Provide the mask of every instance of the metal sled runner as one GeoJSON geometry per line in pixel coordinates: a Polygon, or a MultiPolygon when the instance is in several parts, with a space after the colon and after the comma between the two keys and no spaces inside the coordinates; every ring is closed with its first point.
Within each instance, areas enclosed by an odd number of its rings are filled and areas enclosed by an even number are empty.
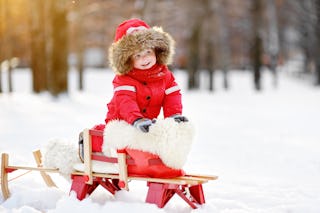
{"type": "MultiPolygon", "coordinates": [[[[201,205],[205,203],[205,198],[202,184],[218,178],[217,176],[197,175],[187,175],[171,178],[154,178],[139,176],[134,176],[128,175],[127,166],[135,164],[134,160],[128,156],[125,150],[117,150],[117,157],[110,157],[92,152],[91,136],[103,137],[103,131],[85,129],[83,132],[83,151],[84,171],[76,171],[71,173],[72,182],[70,192],[73,191],[76,193],[78,199],[81,200],[92,193],[99,185],[108,190],[111,194],[115,194],[118,190],[129,190],[129,181],[145,181],[148,188],[145,202],[155,204],[160,208],[164,207],[175,194],[182,198],[191,208],[196,209],[197,205],[201,205]],[[119,173],[98,173],[93,171],[92,166],[92,160],[107,162],[117,164],[119,168],[119,173]]],[[[4,199],[7,199],[10,195],[8,183],[8,175],[16,170],[39,171],[48,187],[56,186],[49,175],[47,174],[52,172],[56,173],[60,171],[55,168],[46,168],[42,167],[40,151],[35,151],[34,156],[38,167],[11,166],[9,163],[9,155],[5,153],[2,154],[1,173],[1,188],[4,199]]],[[[163,163],[158,159],[150,159],[148,165],[163,163]]]]}

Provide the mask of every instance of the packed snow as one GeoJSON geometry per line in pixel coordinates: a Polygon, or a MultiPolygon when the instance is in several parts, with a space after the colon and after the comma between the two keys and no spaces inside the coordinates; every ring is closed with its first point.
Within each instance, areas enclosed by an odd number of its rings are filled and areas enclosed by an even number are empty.
{"type": "MultiPolygon", "coordinates": [[[[263,89],[260,93],[253,90],[251,73],[243,71],[229,72],[230,89],[226,91],[222,87],[222,76],[218,72],[215,77],[215,92],[209,92],[206,88],[207,76],[201,76],[202,86],[201,90],[187,91],[186,86],[187,80],[185,72],[176,70],[175,74],[183,92],[184,113],[194,125],[196,129],[196,136],[184,170],[188,173],[218,175],[219,179],[203,185],[207,203],[193,211],[180,197],[175,195],[163,209],[159,209],[156,205],[144,203],[148,187],[145,182],[134,181],[130,182],[130,192],[120,191],[113,196],[102,188],[98,188],[93,194],[82,201],[77,200],[74,193],[69,194],[70,182],[57,174],[50,174],[59,188],[47,188],[38,172],[17,171],[9,174],[11,197],[5,201],[0,193],[0,212],[30,213],[47,212],[51,213],[62,212],[179,212],[242,213],[248,212],[275,213],[320,213],[320,134],[319,130],[320,112],[320,89],[291,77],[283,70],[279,77],[278,89],[272,87],[272,77],[268,71],[263,72],[263,89]]],[[[69,94],[54,98],[47,93],[36,95],[31,92],[31,76],[29,70],[20,70],[14,71],[13,80],[15,93],[0,95],[0,151],[10,154],[9,165],[36,166],[31,152],[42,148],[52,139],[71,141],[76,145],[79,132],[83,129],[103,122],[107,111],[106,106],[112,96],[112,83],[113,73],[108,70],[85,70],[85,92],[77,91],[77,76],[75,71],[70,72],[69,94]]]]}

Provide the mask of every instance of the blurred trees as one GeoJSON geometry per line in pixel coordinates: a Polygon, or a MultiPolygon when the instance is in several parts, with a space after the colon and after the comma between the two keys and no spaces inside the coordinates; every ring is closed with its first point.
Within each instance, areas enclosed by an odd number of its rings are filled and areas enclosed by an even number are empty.
{"type": "Polygon", "coordinates": [[[308,75],[312,74],[315,80],[314,83],[319,86],[319,74],[320,70],[319,63],[319,51],[320,45],[319,38],[319,25],[320,21],[319,10],[320,9],[319,0],[308,0],[302,1],[294,0],[287,2],[287,6],[292,10],[292,16],[290,16],[290,22],[292,27],[295,27],[298,36],[297,43],[298,48],[300,49],[304,64],[303,68],[299,74],[302,75],[308,75]]]}
{"type": "Polygon", "coordinates": [[[253,44],[252,43],[251,57],[254,76],[254,85],[256,90],[261,90],[261,71],[262,63],[261,59],[262,59],[263,50],[262,29],[262,1],[260,0],[252,0],[253,3],[252,8],[252,22],[253,22],[252,26],[253,44]]]}
{"type": "MultiPolygon", "coordinates": [[[[112,43],[116,27],[123,20],[134,17],[142,18],[151,25],[160,25],[176,39],[176,54],[174,59],[173,68],[187,69],[189,78],[188,83],[188,89],[199,88],[202,82],[199,75],[202,71],[206,71],[208,75],[208,89],[214,90],[215,80],[214,75],[215,71],[221,71],[224,75],[222,86],[227,89],[230,85],[228,79],[228,70],[251,70],[253,74],[253,84],[255,89],[262,89],[260,83],[261,73],[264,68],[271,70],[274,76],[274,85],[277,85],[277,66],[289,64],[293,60],[299,60],[304,63],[304,67],[297,71],[301,75],[313,76],[316,84],[320,85],[320,60],[319,0],[247,0],[243,1],[221,0],[202,0],[198,1],[188,0],[111,0],[107,1],[99,0],[52,0],[48,1],[34,0],[0,0],[0,62],[9,61],[13,57],[19,57],[22,66],[32,67],[33,79],[33,88],[35,92],[49,91],[54,95],[67,91],[67,76],[68,66],[72,66],[79,71],[79,79],[78,88],[83,90],[84,86],[83,70],[87,66],[103,67],[108,65],[107,56],[108,47],[112,43]],[[88,63],[89,51],[98,53],[88,63]],[[92,64],[94,60],[98,61],[99,56],[103,60],[92,64]]],[[[1,85],[4,81],[10,82],[11,66],[1,66],[0,79],[0,93],[3,89],[1,85]]]]}
{"type": "MultiPolygon", "coordinates": [[[[4,31],[3,33],[4,25],[3,27],[4,23],[3,21],[0,21],[0,93],[4,92],[3,91],[2,80],[2,63],[1,63],[4,59],[4,31]]],[[[3,13],[4,15],[4,1],[2,0],[0,0],[0,20],[3,20],[4,18],[3,13]]]]}
{"type": "Polygon", "coordinates": [[[187,42],[188,48],[188,52],[186,57],[187,59],[187,64],[186,64],[188,72],[188,89],[192,89],[199,88],[200,83],[199,80],[199,72],[201,68],[200,65],[201,64],[200,60],[201,56],[200,53],[200,49],[202,41],[203,35],[202,37],[202,32],[205,16],[206,15],[205,11],[205,7],[208,6],[208,1],[206,0],[195,1],[189,0],[186,5],[187,6],[185,9],[189,15],[189,29],[188,44],[187,42]]]}
{"type": "Polygon", "coordinates": [[[218,35],[218,42],[217,40],[219,51],[219,56],[220,54],[219,60],[221,61],[220,65],[220,69],[222,69],[223,77],[223,86],[226,90],[227,89],[229,88],[228,77],[227,75],[230,67],[230,62],[231,58],[230,51],[231,51],[229,30],[228,23],[228,17],[226,12],[228,8],[228,2],[221,0],[219,0],[217,4],[216,5],[216,10],[215,10],[217,15],[216,19],[218,19],[218,28],[219,26],[218,35]]]}
{"type": "Polygon", "coordinates": [[[316,21],[315,26],[316,28],[315,33],[316,37],[315,50],[316,48],[315,55],[315,61],[316,79],[316,85],[320,86],[320,0],[316,0],[315,3],[315,7],[314,7],[316,11],[316,21]]]}
{"type": "Polygon", "coordinates": [[[74,44],[75,44],[76,60],[76,65],[78,72],[78,88],[81,92],[84,88],[84,81],[83,77],[84,73],[84,31],[83,27],[84,13],[84,9],[83,5],[85,5],[86,1],[80,1],[76,4],[74,9],[75,13],[74,18],[74,31],[77,36],[76,36],[74,44]]]}
{"type": "Polygon", "coordinates": [[[67,61],[68,57],[68,47],[67,14],[66,1],[62,0],[54,0],[48,1],[36,0],[28,5],[30,10],[31,59],[31,64],[33,84],[33,91],[37,93],[44,91],[48,91],[55,96],[61,93],[67,92],[68,80],[67,82],[68,65],[67,61]]]}
{"type": "MultiPolygon", "coordinates": [[[[2,40],[1,44],[3,45],[1,51],[0,58],[7,59],[4,65],[5,65],[8,74],[7,75],[8,92],[12,92],[13,91],[12,80],[12,69],[11,58],[13,57],[12,50],[12,46],[9,44],[13,42],[13,37],[12,39],[13,33],[12,31],[9,27],[6,33],[1,33],[1,40],[2,40]]],[[[12,19],[13,12],[11,8],[9,6],[9,0],[1,0],[0,4],[1,12],[2,13],[1,17],[3,20],[7,20],[6,24],[2,22],[1,26],[4,28],[7,26],[11,26],[13,24],[12,19]]],[[[2,91],[2,82],[0,85],[0,91],[2,91]]],[[[3,65],[2,67],[1,65],[0,71],[2,71],[2,69],[3,65]]],[[[0,79],[2,80],[2,76],[0,79]]]]}
{"type": "Polygon", "coordinates": [[[34,0],[34,4],[29,4],[30,14],[30,23],[31,45],[31,67],[33,79],[32,87],[33,85],[33,91],[37,93],[45,91],[48,89],[48,73],[47,52],[46,29],[47,22],[45,22],[46,18],[45,17],[45,1],[39,0],[34,0]]]}
{"type": "Polygon", "coordinates": [[[61,93],[67,92],[68,80],[68,64],[67,60],[68,54],[68,30],[67,15],[66,0],[51,0],[49,9],[50,15],[50,27],[51,25],[50,37],[52,44],[49,53],[50,62],[49,71],[49,85],[48,83],[50,94],[57,95],[61,93]]]}
{"type": "Polygon", "coordinates": [[[278,19],[278,11],[276,5],[276,1],[274,0],[268,0],[266,3],[266,9],[268,24],[267,29],[268,27],[268,38],[269,38],[267,42],[269,44],[266,49],[267,54],[268,54],[270,59],[269,66],[271,71],[273,75],[273,83],[274,87],[277,87],[278,83],[278,77],[276,69],[278,64],[279,50],[279,40],[280,34],[279,36],[278,19]]]}

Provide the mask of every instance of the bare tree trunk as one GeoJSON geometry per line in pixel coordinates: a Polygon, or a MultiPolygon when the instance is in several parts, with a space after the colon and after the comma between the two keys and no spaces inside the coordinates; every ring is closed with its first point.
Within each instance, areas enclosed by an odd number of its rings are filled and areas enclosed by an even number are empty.
{"type": "Polygon", "coordinates": [[[210,0],[206,0],[205,4],[206,14],[206,25],[208,30],[207,30],[205,39],[206,47],[205,65],[207,70],[209,74],[209,91],[214,91],[214,51],[213,36],[212,36],[214,31],[213,28],[214,26],[213,5],[210,0]]]}
{"type": "Polygon", "coordinates": [[[230,64],[230,55],[229,36],[229,32],[227,22],[227,15],[225,14],[226,6],[226,2],[222,1],[220,5],[222,5],[222,8],[221,6],[217,8],[217,10],[219,22],[220,31],[219,36],[219,41],[220,46],[219,47],[221,54],[221,64],[223,75],[223,86],[226,90],[229,88],[228,75],[229,68],[230,64]]]}
{"type": "Polygon", "coordinates": [[[206,58],[206,64],[209,75],[209,91],[214,91],[214,53],[213,42],[212,42],[209,37],[207,41],[206,58]]]}
{"type": "Polygon", "coordinates": [[[0,0],[0,20],[4,20],[3,21],[0,21],[0,95],[3,91],[2,80],[2,68],[1,64],[4,59],[4,27],[4,21],[5,21],[4,16],[5,11],[4,8],[4,0],[0,0]]]}
{"type": "Polygon", "coordinates": [[[195,89],[199,87],[199,78],[198,74],[199,64],[199,57],[200,53],[199,52],[200,43],[201,27],[201,23],[203,22],[197,21],[192,28],[192,32],[189,45],[190,45],[189,53],[188,66],[188,74],[189,72],[188,79],[188,89],[195,89]]]}
{"type": "Polygon", "coordinates": [[[316,24],[316,36],[315,34],[316,42],[316,48],[315,65],[316,71],[315,69],[316,77],[316,82],[315,82],[317,86],[320,86],[320,0],[315,0],[315,4],[316,16],[317,19],[316,24]]]}
{"type": "Polygon", "coordinates": [[[253,15],[253,40],[252,55],[252,59],[254,78],[254,85],[256,90],[261,90],[261,69],[260,71],[262,64],[261,60],[262,54],[262,39],[260,34],[260,30],[262,15],[262,4],[261,0],[253,0],[253,11],[252,9],[253,15]]]}
{"type": "Polygon", "coordinates": [[[50,74],[49,78],[52,79],[49,86],[49,90],[52,95],[56,96],[62,93],[67,92],[68,81],[68,67],[67,58],[68,54],[67,41],[67,22],[66,18],[67,14],[66,5],[66,1],[62,0],[51,0],[51,24],[52,30],[51,34],[52,38],[51,61],[50,74]]]}
{"type": "MultiPolygon", "coordinates": [[[[5,35],[4,34],[5,39],[6,51],[3,53],[5,53],[5,57],[4,57],[8,62],[8,79],[7,77],[8,85],[8,91],[10,94],[13,90],[12,79],[12,72],[13,70],[11,62],[12,52],[12,46],[11,48],[12,40],[11,36],[12,38],[11,28],[7,26],[5,35]]],[[[5,0],[4,2],[5,18],[8,26],[12,26],[11,23],[11,17],[9,4],[9,0],[5,0]]]]}
{"type": "Polygon", "coordinates": [[[2,86],[2,69],[0,65],[0,94],[3,93],[2,86]]]}
{"type": "Polygon", "coordinates": [[[306,73],[311,73],[310,65],[314,60],[315,51],[316,51],[314,47],[317,39],[314,34],[315,34],[315,29],[313,28],[316,28],[315,23],[313,22],[315,15],[316,11],[314,9],[314,5],[315,1],[313,0],[309,0],[307,1],[299,1],[297,6],[300,6],[299,10],[302,10],[300,19],[301,19],[299,28],[302,37],[301,41],[301,45],[303,50],[304,56],[304,68],[303,72],[306,73]]]}
{"type": "Polygon", "coordinates": [[[84,54],[83,44],[81,43],[79,43],[80,38],[80,34],[79,36],[77,46],[78,46],[77,55],[77,63],[78,77],[78,89],[83,92],[84,86],[84,54]]]}
{"type": "MultiPolygon", "coordinates": [[[[3,93],[3,90],[2,90],[2,69],[0,65],[0,94],[3,93]]],[[[2,61],[1,59],[0,61],[2,61]]],[[[1,63],[1,62],[0,63],[1,63]]]]}
{"type": "Polygon", "coordinates": [[[83,21],[83,12],[82,12],[84,9],[83,5],[85,5],[84,2],[85,1],[79,1],[77,5],[77,15],[75,23],[76,33],[77,36],[76,41],[76,53],[77,61],[78,79],[78,89],[81,91],[83,91],[84,87],[84,76],[83,78],[84,72],[84,41],[83,36],[84,38],[83,21]]]}
{"type": "Polygon", "coordinates": [[[44,13],[45,5],[45,1],[41,0],[35,0],[30,4],[30,10],[31,18],[30,22],[31,28],[31,64],[33,84],[33,92],[39,93],[48,90],[47,81],[47,60],[46,53],[45,30],[45,18],[44,13]]]}
{"type": "Polygon", "coordinates": [[[253,56],[253,63],[254,81],[254,85],[256,90],[261,90],[261,70],[260,70],[262,65],[261,61],[262,49],[262,40],[260,37],[256,36],[254,38],[253,56]]]}
{"type": "Polygon", "coordinates": [[[278,86],[278,76],[276,70],[277,65],[278,61],[279,49],[279,40],[277,12],[276,9],[275,0],[267,0],[267,7],[269,22],[269,45],[270,65],[270,69],[273,75],[273,86],[276,87],[278,86]]]}

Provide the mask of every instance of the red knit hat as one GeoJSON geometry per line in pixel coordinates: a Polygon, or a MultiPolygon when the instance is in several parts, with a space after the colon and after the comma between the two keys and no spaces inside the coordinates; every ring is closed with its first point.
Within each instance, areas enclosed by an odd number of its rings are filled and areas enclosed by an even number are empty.
{"type": "Polygon", "coordinates": [[[130,34],[136,31],[144,29],[148,29],[151,27],[143,21],[139,19],[130,19],[121,23],[117,28],[115,36],[114,42],[116,42],[120,39],[125,35],[130,34]]]}

